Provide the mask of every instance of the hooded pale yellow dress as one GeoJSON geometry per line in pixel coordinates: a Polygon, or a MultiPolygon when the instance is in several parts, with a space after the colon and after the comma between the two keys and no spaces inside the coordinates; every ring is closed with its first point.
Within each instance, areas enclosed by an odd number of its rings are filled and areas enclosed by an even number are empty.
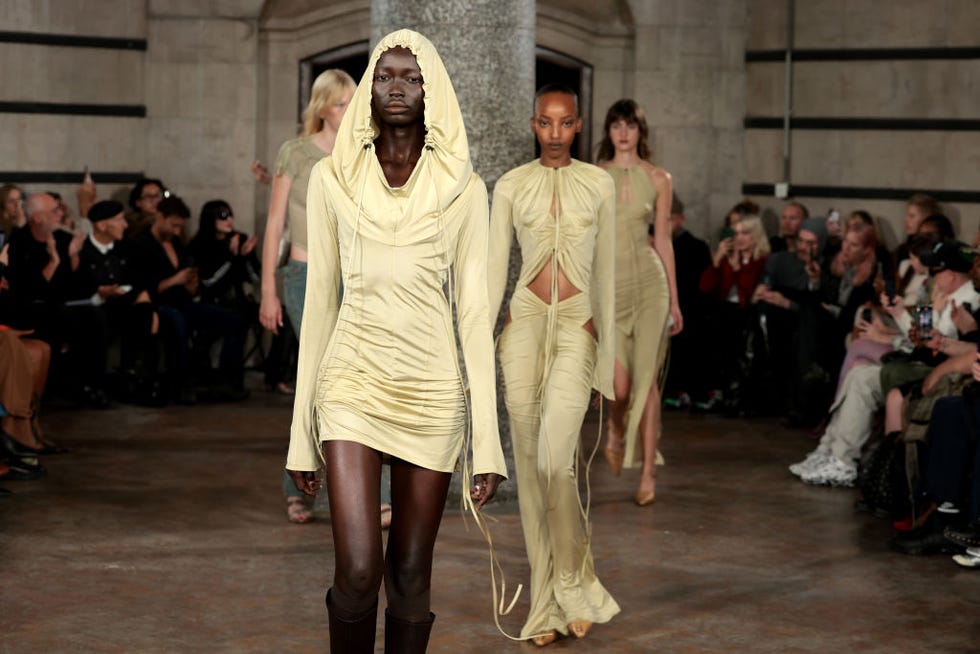
{"type": "Polygon", "coordinates": [[[524,261],[509,308],[511,320],[500,335],[499,352],[514,449],[521,519],[531,572],[531,608],[520,636],[529,637],[555,629],[564,634],[570,621],[607,622],[621,609],[595,576],[588,518],[579,498],[576,462],[581,429],[593,386],[611,398],[614,355],[614,269],[615,247],[614,185],[608,174],[595,166],[574,160],[568,167],[547,168],[537,159],[505,174],[497,183],[493,197],[488,278],[491,307],[500,307],[505,289],[510,246],[515,231],[524,261]],[[548,304],[527,288],[544,266],[552,266],[552,302],[548,304]],[[581,293],[557,302],[558,268],[581,293]],[[591,317],[597,330],[598,343],[584,327],[591,317]]]}
{"type": "MultiPolygon", "coordinates": [[[[643,450],[639,430],[644,407],[654,380],[663,381],[664,364],[669,344],[667,324],[669,315],[670,293],[666,271],[658,254],[649,245],[647,227],[656,207],[657,191],[647,171],[642,166],[620,167],[611,164],[606,170],[614,179],[616,186],[616,241],[618,250],[616,260],[616,359],[624,366],[631,380],[631,391],[624,432],[624,467],[635,467],[642,463],[643,450]]],[[[656,457],[657,464],[663,464],[663,459],[658,450],[656,457]]]]}
{"type": "Polygon", "coordinates": [[[456,331],[461,345],[469,387],[473,459],[472,472],[464,458],[464,485],[472,473],[507,473],[497,430],[494,357],[486,282],[488,234],[488,209],[485,185],[472,170],[464,126],[451,82],[432,44],[418,33],[403,30],[387,35],[376,48],[341,125],[332,154],[312,170],[307,207],[309,274],[301,335],[298,376],[287,469],[310,472],[319,468],[321,440],[351,440],[428,469],[453,472],[467,433],[467,402],[456,347],[456,331]],[[414,53],[422,73],[425,96],[425,146],[408,182],[394,189],[387,182],[373,147],[378,131],[371,117],[371,85],[375,66],[382,53],[399,45],[414,53]],[[454,300],[457,314],[455,331],[451,304],[454,300]],[[344,287],[343,301],[338,300],[341,282],[344,287]]]}

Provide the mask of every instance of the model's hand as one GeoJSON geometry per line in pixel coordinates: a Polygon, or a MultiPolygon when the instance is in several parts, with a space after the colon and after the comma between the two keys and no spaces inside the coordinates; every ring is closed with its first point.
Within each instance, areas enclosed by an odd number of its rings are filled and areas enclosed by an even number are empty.
{"type": "Polygon", "coordinates": [[[672,325],[670,331],[670,335],[673,336],[679,334],[683,329],[684,325],[683,320],[683,316],[678,304],[672,304],[670,308],[670,316],[672,320],[672,325]]]}
{"type": "Polygon", "coordinates": [[[260,311],[259,316],[261,324],[268,330],[274,334],[278,334],[278,330],[282,325],[282,307],[278,298],[274,293],[270,296],[263,294],[260,305],[260,311]]]}
{"type": "Polygon", "coordinates": [[[302,492],[307,495],[316,497],[317,492],[322,488],[322,482],[316,477],[316,473],[311,471],[295,471],[286,469],[286,471],[297,488],[302,492]]]}
{"type": "Polygon", "coordinates": [[[474,476],[474,482],[470,494],[471,498],[476,504],[476,508],[479,510],[489,501],[493,498],[499,484],[503,480],[502,476],[496,473],[483,473],[474,476]]]}
{"type": "Polygon", "coordinates": [[[240,239],[241,235],[236,232],[232,236],[229,240],[229,250],[233,256],[238,256],[240,247],[240,239]]]}

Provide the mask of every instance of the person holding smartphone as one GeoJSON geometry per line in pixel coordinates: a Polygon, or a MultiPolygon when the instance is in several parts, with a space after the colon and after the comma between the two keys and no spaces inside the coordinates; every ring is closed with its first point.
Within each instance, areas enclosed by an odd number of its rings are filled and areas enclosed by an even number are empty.
{"type": "MultiPolygon", "coordinates": [[[[830,419],[818,446],[802,461],[791,466],[789,471],[806,483],[839,486],[853,486],[857,478],[856,462],[871,432],[873,412],[884,405],[886,395],[893,386],[925,379],[933,366],[916,365],[916,360],[903,360],[886,372],[881,364],[870,363],[853,367],[847,374],[839,388],[831,410],[830,419]]],[[[932,252],[921,256],[923,264],[929,267],[934,287],[933,332],[921,334],[914,315],[902,306],[889,306],[898,327],[898,333],[887,328],[881,320],[874,316],[872,323],[859,323],[860,337],[894,345],[895,349],[912,352],[916,343],[927,344],[930,338],[944,337],[955,340],[959,331],[953,319],[954,307],[968,303],[972,306],[978,306],[980,295],[974,288],[968,272],[972,269],[974,254],[971,247],[955,241],[938,243],[932,252]]]]}

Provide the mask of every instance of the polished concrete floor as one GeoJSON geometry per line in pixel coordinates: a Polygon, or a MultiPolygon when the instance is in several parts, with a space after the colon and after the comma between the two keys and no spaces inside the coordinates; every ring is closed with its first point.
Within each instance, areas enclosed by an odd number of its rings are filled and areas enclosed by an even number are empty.
{"type": "MultiPolygon", "coordinates": [[[[46,417],[48,432],[73,452],[46,458],[47,480],[4,484],[16,494],[0,501],[0,653],[54,652],[145,653],[228,652],[326,652],[323,594],[333,571],[328,517],[306,526],[287,524],[279,486],[290,401],[260,392],[243,404],[153,409],[122,407],[105,412],[53,410],[46,417]]],[[[888,552],[889,526],[881,520],[853,513],[854,491],[807,487],[792,479],[784,467],[812,448],[812,441],[771,421],[754,422],[667,414],[663,447],[669,465],[660,472],[657,503],[641,510],[631,503],[635,471],[614,479],[600,457],[592,472],[595,559],[600,577],[624,609],[610,625],[597,625],[585,640],[565,639],[547,649],[573,652],[980,652],[980,573],[958,568],[947,556],[914,558],[888,552]]],[[[429,652],[532,651],[531,645],[511,643],[498,634],[492,622],[486,546],[474,530],[466,531],[458,510],[447,511],[437,547],[432,604],[437,616],[429,652]]],[[[528,577],[516,507],[494,508],[493,536],[511,588],[528,577]]],[[[502,625],[516,634],[527,608],[526,593],[502,625]]],[[[595,421],[583,431],[594,438],[595,421]]]]}

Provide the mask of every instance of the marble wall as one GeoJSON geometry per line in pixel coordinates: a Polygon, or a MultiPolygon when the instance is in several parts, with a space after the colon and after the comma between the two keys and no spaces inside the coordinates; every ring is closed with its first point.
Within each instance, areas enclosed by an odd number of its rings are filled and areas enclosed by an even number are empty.
{"type": "MultiPolygon", "coordinates": [[[[811,185],[977,191],[980,183],[980,132],[964,131],[793,130],[790,182],[811,185]]],[[[899,60],[881,61],[802,61],[794,63],[792,96],[795,116],[930,119],[977,119],[980,94],[980,60],[899,60]]],[[[932,2],[905,0],[846,2],[842,0],[812,0],[796,3],[793,47],[803,49],[976,47],[980,30],[980,3],[963,0],[939,0],[932,2]]],[[[783,63],[749,63],[746,85],[746,112],[752,116],[782,116],[785,90],[783,63]]],[[[782,130],[746,129],[744,179],[748,182],[774,182],[782,179],[782,130]]],[[[779,49],[786,45],[786,0],[748,0],[748,50],[779,49]]],[[[813,212],[823,213],[833,206],[843,211],[865,208],[878,217],[888,246],[893,247],[902,237],[903,201],[871,201],[835,198],[800,198],[813,212]]],[[[972,240],[980,221],[980,207],[975,204],[945,203],[944,207],[965,240],[972,240]]],[[[770,198],[755,198],[767,205],[779,205],[770,198]]]]}

